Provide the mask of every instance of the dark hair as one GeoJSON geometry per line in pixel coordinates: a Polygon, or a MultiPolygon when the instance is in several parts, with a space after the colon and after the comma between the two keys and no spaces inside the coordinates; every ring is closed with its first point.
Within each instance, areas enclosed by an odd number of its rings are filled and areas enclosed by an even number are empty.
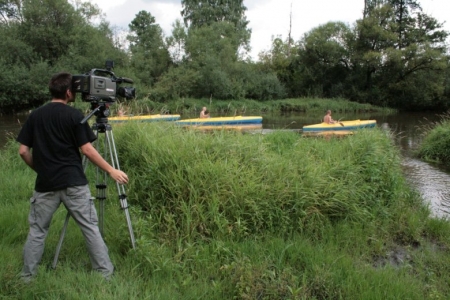
{"type": "Polygon", "coordinates": [[[54,74],[51,79],[49,83],[49,89],[50,93],[54,99],[65,99],[67,90],[71,90],[72,88],[72,76],[70,73],[64,72],[59,72],[61,73],[54,74]]]}

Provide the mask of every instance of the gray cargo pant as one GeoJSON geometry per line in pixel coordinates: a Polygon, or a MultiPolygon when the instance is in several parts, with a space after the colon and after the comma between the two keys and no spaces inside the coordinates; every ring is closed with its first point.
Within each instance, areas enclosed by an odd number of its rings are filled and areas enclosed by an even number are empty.
{"type": "Polygon", "coordinates": [[[72,217],[76,222],[80,228],[85,239],[91,262],[93,269],[100,272],[106,277],[110,276],[113,272],[114,268],[110,260],[107,247],[103,240],[98,227],[98,218],[94,203],[92,199],[88,185],[71,187],[66,189],[55,191],[42,193],[34,191],[33,195],[30,201],[31,206],[28,220],[30,225],[29,232],[25,245],[23,254],[24,260],[24,266],[21,275],[23,277],[32,276],[36,275],[38,266],[43,254],[45,241],[53,215],[62,202],[72,217]]]}

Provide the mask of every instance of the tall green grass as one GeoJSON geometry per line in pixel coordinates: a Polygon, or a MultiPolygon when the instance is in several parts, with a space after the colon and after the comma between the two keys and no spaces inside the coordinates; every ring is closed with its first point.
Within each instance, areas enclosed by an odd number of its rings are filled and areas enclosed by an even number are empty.
{"type": "Polygon", "coordinates": [[[346,141],[303,138],[294,132],[283,132],[267,135],[251,135],[235,134],[222,131],[207,134],[171,127],[162,129],[157,126],[142,124],[131,124],[121,131],[121,139],[129,142],[120,147],[124,164],[134,166],[129,171],[134,180],[130,188],[134,193],[129,195],[161,225],[159,229],[178,238],[185,238],[190,242],[196,239],[213,238],[244,238],[250,235],[269,233],[286,235],[314,228],[320,228],[332,221],[347,220],[360,221],[377,218],[387,213],[391,205],[398,205],[396,199],[405,197],[400,188],[403,184],[400,169],[394,170],[399,164],[398,156],[388,139],[378,133],[364,132],[346,141]]]}
{"type": "MultiPolygon", "coordinates": [[[[114,126],[114,133],[122,168],[131,178],[126,188],[137,245],[136,251],[131,249],[126,223],[113,184],[109,185],[105,219],[105,238],[117,271],[111,282],[104,282],[100,275],[91,273],[82,237],[75,225],[70,222],[56,271],[45,267],[51,264],[66,211],[61,207],[53,221],[39,274],[34,283],[24,286],[17,277],[22,264],[21,253],[27,232],[28,199],[33,186],[34,174],[18,158],[16,145],[12,143],[0,152],[2,167],[0,187],[5,199],[0,206],[2,232],[0,256],[0,287],[3,298],[34,299],[322,299],[444,299],[450,291],[449,226],[447,221],[430,218],[428,210],[406,184],[400,167],[398,150],[393,146],[390,137],[380,130],[364,130],[344,138],[305,138],[293,132],[276,132],[266,135],[221,131],[206,133],[183,129],[168,123],[131,123],[114,126]]],[[[91,165],[87,171],[93,185],[94,181],[91,165]]]]}
{"type": "Polygon", "coordinates": [[[425,128],[425,136],[418,150],[418,156],[428,161],[442,163],[449,165],[450,157],[450,115],[444,115],[439,122],[437,122],[425,128]]]}

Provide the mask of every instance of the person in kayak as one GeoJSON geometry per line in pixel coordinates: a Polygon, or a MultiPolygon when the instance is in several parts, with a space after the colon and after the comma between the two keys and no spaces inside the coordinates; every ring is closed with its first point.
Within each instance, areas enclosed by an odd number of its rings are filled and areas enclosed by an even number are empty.
{"type": "Polygon", "coordinates": [[[327,110],[327,112],[325,116],[324,117],[324,123],[331,124],[337,123],[337,121],[333,120],[331,116],[331,110],[327,110]]]}
{"type": "Polygon", "coordinates": [[[200,113],[200,118],[208,118],[210,117],[209,112],[206,107],[203,107],[201,112],[200,113]]]}

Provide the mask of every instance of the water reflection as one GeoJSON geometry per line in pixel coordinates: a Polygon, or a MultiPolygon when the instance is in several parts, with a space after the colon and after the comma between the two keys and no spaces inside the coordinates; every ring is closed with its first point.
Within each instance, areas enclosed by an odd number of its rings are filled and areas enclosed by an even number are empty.
{"type": "Polygon", "coordinates": [[[425,130],[440,120],[440,116],[435,114],[423,113],[410,114],[406,119],[398,116],[392,116],[388,123],[390,130],[394,132],[395,145],[399,146],[403,156],[402,165],[407,179],[413,188],[417,190],[426,203],[430,205],[431,210],[434,216],[448,218],[450,211],[450,172],[446,166],[427,163],[416,158],[414,153],[418,148],[423,139],[425,130]]]}
{"type": "Polygon", "coordinates": [[[450,178],[449,174],[432,165],[416,159],[408,157],[404,157],[402,164],[408,181],[418,191],[422,197],[430,206],[431,210],[436,217],[448,217],[450,212],[450,178]]]}

